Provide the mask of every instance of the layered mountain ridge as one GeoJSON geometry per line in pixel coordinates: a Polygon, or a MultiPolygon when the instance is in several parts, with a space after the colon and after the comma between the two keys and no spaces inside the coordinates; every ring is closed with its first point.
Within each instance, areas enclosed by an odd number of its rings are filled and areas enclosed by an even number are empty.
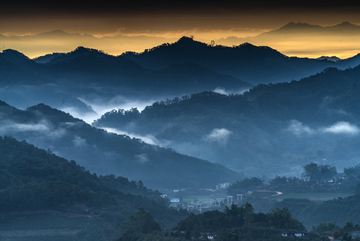
{"type": "Polygon", "coordinates": [[[42,104],[30,107],[23,111],[10,106],[1,101],[0,116],[1,126],[0,135],[10,135],[21,140],[25,140],[38,147],[48,149],[57,154],[70,160],[74,160],[91,171],[101,175],[111,174],[124,176],[132,180],[141,180],[149,186],[154,187],[188,187],[194,186],[213,187],[219,183],[232,181],[243,176],[218,164],[213,164],[207,161],[179,154],[169,149],[147,144],[138,139],[131,138],[125,135],[118,135],[93,127],[81,120],[73,117],[66,113],[42,104]],[[211,180],[207,180],[206,176],[212,176],[211,180]]]}

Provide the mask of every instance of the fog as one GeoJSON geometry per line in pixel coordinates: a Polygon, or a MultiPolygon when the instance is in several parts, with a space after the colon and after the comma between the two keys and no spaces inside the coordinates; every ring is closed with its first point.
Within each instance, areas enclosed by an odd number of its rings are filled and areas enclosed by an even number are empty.
{"type": "Polygon", "coordinates": [[[322,129],[323,132],[337,134],[343,134],[358,135],[360,131],[359,127],[356,126],[347,122],[338,122],[333,125],[329,127],[322,129]]]}
{"type": "Polygon", "coordinates": [[[229,137],[232,133],[232,132],[224,128],[218,129],[216,128],[212,130],[210,134],[206,135],[204,138],[204,140],[212,142],[217,142],[224,145],[226,144],[229,138],[229,137]]]}
{"type": "Polygon", "coordinates": [[[132,108],[137,108],[141,112],[146,106],[150,106],[155,102],[164,98],[161,97],[157,98],[132,99],[121,95],[116,96],[109,99],[94,98],[92,99],[82,97],[78,98],[92,108],[96,112],[92,113],[80,113],[74,108],[69,107],[60,109],[66,112],[77,118],[84,120],[87,124],[92,124],[94,120],[98,119],[107,112],[109,112],[115,109],[116,110],[120,109],[129,110],[132,108]]]}
{"type": "Polygon", "coordinates": [[[218,87],[214,89],[213,92],[225,95],[236,94],[242,94],[250,89],[251,88],[242,88],[238,90],[227,90],[226,88],[220,87],[218,87]]]}
{"type": "Polygon", "coordinates": [[[46,139],[57,139],[63,137],[66,133],[66,129],[64,128],[55,128],[46,120],[42,120],[36,123],[20,123],[9,120],[5,120],[0,122],[1,125],[0,130],[0,135],[16,135],[25,136],[27,131],[28,132],[34,132],[38,134],[33,136],[33,139],[38,141],[46,139]]]}
{"type": "Polygon", "coordinates": [[[357,135],[360,133],[360,129],[356,125],[343,121],[338,122],[333,124],[333,125],[325,127],[321,127],[313,129],[296,120],[292,120],[287,130],[288,131],[299,137],[305,135],[319,134],[326,133],[334,134],[353,135],[357,135]]]}

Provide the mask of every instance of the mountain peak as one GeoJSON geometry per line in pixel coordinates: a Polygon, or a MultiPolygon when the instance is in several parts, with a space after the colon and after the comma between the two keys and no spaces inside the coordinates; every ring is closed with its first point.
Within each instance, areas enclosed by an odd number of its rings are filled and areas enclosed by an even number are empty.
{"type": "Polygon", "coordinates": [[[248,48],[252,47],[250,48],[256,47],[256,46],[248,42],[246,42],[241,44],[238,46],[243,47],[250,47],[248,48]]]}
{"type": "Polygon", "coordinates": [[[177,42],[178,43],[183,43],[194,42],[193,38],[191,37],[184,36],[180,38],[177,42]]]}
{"type": "Polygon", "coordinates": [[[100,50],[90,48],[82,47],[84,46],[79,46],[73,51],[69,53],[97,53],[104,54],[104,52],[100,50]]]}
{"type": "Polygon", "coordinates": [[[312,28],[310,29],[321,27],[317,25],[312,25],[307,23],[297,22],[299,23],[290,22],[289,23],[278,29],[281,30],[294,30],[303,29],[307,29],[312,28]]]}
{"type": "Polygon", "coordinates": [[[349,29],[356,28],[360,28],[360,26],[352,24],[353,23],[347,22],[341,22],[343,23],[333,26],[335,28],[340,28],[344,29],[344,28],[348,29],[351,28],[349,29]]]}
{"type": "Polygon", "coordinates": [[[58,63],[64,61],[73,59],[80,56],[94,55],[98,56],[102,56],[107,55],[107,54],[100,50],[88,48],[81,46],[79,46],[74,50],[70,52],[64,54],[60,53],[58,53],[52,58],[45,63],[51,64],[58,63]]]}
{"type": "Polygon", "coordinates": [[[320,60],[326,60],[330,61],[337,62],[341,61],[341,59],[335,56],[322,56],[318,58],[315,59],[320,60]]]}
{"type": "Polygon", "coordinates": [[[5,102],[1,100],[0,101],[0,108],[1,106],[10,107],[10,105],[9,105],[5,102]]]}
{"type": "Polygon", "coordinates": [[[6,49],[2,51],[2,54],[7,55],[5,56],[18,57],[26,59],[30,59],[22,53],[16,50],[10,49],[6,49]]]}
{"type": "Polygon", "coordinates": [[[77,35],[79,36],[81,34],[75,33],[69,33],[62,30],[52,30],[52,31],[40,33],[38,34],[36,34],[36,36],[49,37],[63,37],[77,35]]]}
{"type": "Polygon", "coordinates": [[[346,22],[343,22],[339,25],[345,26],[349,26],[349,25],[353,26],[355,25],[350,23],[350,22],[344,21],[346,22]]]}
{"type": "Polygon", "coordinates": [[[36,113],[41,115],[39,116],[43,116],[52,119],[53,121],[60,122],[79,122],[79,121],[83,122],[82,120],[72,117],[71,115],[65,112],[51,107],[45,104],[41,103],[38,104],[27,108],[26,111],[36,113]]]}

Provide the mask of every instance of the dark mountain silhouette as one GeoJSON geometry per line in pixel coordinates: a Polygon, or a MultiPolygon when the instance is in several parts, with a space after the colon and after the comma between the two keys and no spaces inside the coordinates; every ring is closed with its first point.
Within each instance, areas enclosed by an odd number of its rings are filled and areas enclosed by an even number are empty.
{"type": "Polygon", "coordinates": [[[44,80],[45,82],[44,77],[41,73],[42,68],[33,61],[23,54],[15,50],[8,49],[4,50],[0,54],[0,79],[2,84],[9,85],[7,84],[24,83],[28,84],[35,83],[39,83],[44,80]]]}
{"type": "Polygon", "coordinates": [[[60,53],[67,52],[79,46],[84,46],[103,50],[116,55],[123,53],[130,50],[135,51],[142,51],[153,46],[156,46],[165,42],[172,41],[170,42],[176,41],[176,38],[153,37],[144,35],[138,36],[128,36],[120,34],[118,35],[104,36],[94,36],[90,34],[69,33],[61,30],[54,30],[48,32],[40,33],[33,35],[26,35],[22,36],[16,35],[0,35],[1,42],[0,51],[5,48],[15,49],[26,54],[32,58],[34,58],[54,52],[60,53]]]}
{"type": "Polygon", "coordinates": [[[104,57],[109,56],[102,51],[96,49],[86,48],[82,46],[80,46],[75,49],[75,50],[68,53],[58,54],[56,54],[58,55],[46,64],[52,64],[61,62],[74,59],[74,58],[82,56],[86,56],[93,55],[97,57],[104,57]]]}
{"type": "Polygon", "coordinates": [[[351,68],[358,66],[358,65],[360,61],[360,54],[358,54],[354,56],[350,58],[349,58],[339,61],[338,62],[340,66],[338,66],[342,69],[351,68]]]}
{"type": "Polygon", "coordinates": [[[325,68],[331,66],[338,66],[333,61],[291,57],[286,56],[271,48],[262,46],[258,47],[249,43],[245,43],[234,47],[216,46],[212,46],[199,42],[187,37],[183,37],[173,44],[165,44],[143,52],[144,53],[133,53],[129,52],[122,55],[127,57],[139,63],[146,68],[155,69],[162,69],[174,63],[182,63],[185,61],[189,61],[200,64],[206,67],[211,68],[218,72],[231,75],[253,84],[266,83],[274,83],[288,81],[295,79],[299,79],[321,71],[325,68]]]}
{"type": "Polygon", "coordinates": [[[360,141],[359,102],[359,82],[360,66],[353,69],[341,70],[329,68],[320,73],[301,80],[285,83],[258,85],[241,95],[233,95],[227,96],[211,92],[207,92],[161,102],[157,102],[147,107],[140,113],[133,111],[115,111],[107,113],[93,124],[97,126],[110,127],[143,135],[152,135],[168,144],[168,146],[182,153],[207,159],[244,172],[247,175],[277,175],[281,172],[288,173],[302,170],[301,166],[311,161],[334,165],[339,170],[345,167],[358,164],[357,157],[360,153],[357,147],[360,141]]]}
{"type": "Polygon", "coordinates": [[[59,57],[63,55],[63,53],[50,53],[52,54],[47,54],[43,56],[39,56],[39,57],[33,59],[36,63],[43,64],[45,64],[49,62],[55,58],[59,57]]]}
{"type": "Polygon", "coordinates": [[[14,50],[6,50],[0,53],[1,69],[0,75],[1,85],[4,89],[0,89],[0,92],[4,92],[3,99],[20,108],[26,108],[27,106],[43,102],[62,109],[76,107],[77,112],[93,112],[79,99],[112,99],[120,95],[130,98],[147,99],[159,96],[174,96],[209,90],[213,90],[218,87],[236,91],[248,89],[251,85],[236,78],[228,75],[218,73],[212,69],[193,63],[188,62],[175,65],[162,70],[148,70],[129,58],[122,56],[111,56],[99,50],[79,47],[68,53],[56,53],[33,60],[14,50]]]}
{"type": "Polygon", "coordinates": [[[0,110],[1,126],[1,135],[11,135],[20,140],[24,139],[39,147],[50,150],[59,155],[69,159],[73,159],[93,172],[100,174],[112,174],[125,176],[132,180],[141,180],[149,186],[154,187],[189,187],[193,186],[212,187],[219,183],[232,181],[242,176],[220,165],[188,156],[181,155],[171,150],[147,144],[138,139],[132,139],[125,135],[116,135],[91,126],[79,119],[74,118],[68,114],[43,104],[30,107],[25,111],[18,110],[2,102],[0,110]],[[212,176],[211,181],[206,177],[212,176]]]}
{"type": "MultiPolygon", "coordinates": [[[[97,84],[104,86],[119,87],[137,90],[140,88],[148,89],[161,91],[162,85],[176,84],[176,82],[184,83],[184,81],[193,86],[200,85],[198,89],[193,89],[187,85],[182,86],[183,90],[179,89],[174,91],[190,92],[197,91],[214,89],[219,86],[236,89],[251,87],[251,85],[228,75],[220,74],[209,68],[198,64],[182,63],[176,67],[174,66],[158,71],[146,69],[139,64],[123,56],[114,56],[108,55],[101,51],[82,47],[79,47],[73,51],[68,53],[58,53],[41,57],[36,60],[47,64],[38,64],[16,51],[12,50],[5,50],[0,57],[4,55],[4,64],[18,66],[17,71],[19,75],[26,75],[21,70],[33,71],[44,78],[51,79],[51,83],[68,83],[72,84],[76,83],[97,84]],[[22,59],[9,59],[5,57],[8,52],[15,52],[24,57],[26,61],[22,59]]],[[[7,72],[5,68],[0,77],[5,81],[9,79],[6,76],[7,72]]],[[[12,78],[14,83],[18,80],[16,78],[12,78]]],[[[44,80],[43,84],[48,83],[44,80]]]]}

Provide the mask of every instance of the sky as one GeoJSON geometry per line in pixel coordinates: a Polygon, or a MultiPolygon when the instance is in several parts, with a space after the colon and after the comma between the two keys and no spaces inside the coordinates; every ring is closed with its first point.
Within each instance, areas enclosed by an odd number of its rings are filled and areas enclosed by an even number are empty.
{"type": "MultiPolygon", "coordinates": [[[[238,37],[255,36],[261,33],[282,27],[289,22],[302,22],[324,26],[331,26],[347,21],[360,26],[360,4],[353,1],[316,1],[253,1],[249,2],[239,1],[185,0],[181,1],[149,1],[145,3],[137,1],[128,1],[128,2],[107,0],[99,1],[48,1],[2,0],[0,4],[0,34],[7,36],[32,35],[55,30],[62,30],[68,33],[90,34],[98,38],[106,36],[147,36],[165,38],[171,41],[182,36],[188,36],[192,35],[199,41],[208,42],[212,40],[234,36],[238,37]]],[[[140,51],[147,47],[149,48],[164,41],[164,38],[141,44],[127,43],[129,50],[140,51]]],[[[25,51],[31,51],[13,40],[12,44],[0,42],[0,49],[17,47],[25,51]]],[[[54,45],[63,45],[58,51],[66,48],[67,43],[52,43],[53,47],[42,51],[49,51],[56,49],[54,45]]],[[[119,54],[125,49],[118,46],[118,50],[108,48],[108,52],[119,54]]],[[[39,50],[30,54],[32,58],[43,53],[39,50]]],[[[74,48],[70,43],[68,49],[74,48]]]]}

